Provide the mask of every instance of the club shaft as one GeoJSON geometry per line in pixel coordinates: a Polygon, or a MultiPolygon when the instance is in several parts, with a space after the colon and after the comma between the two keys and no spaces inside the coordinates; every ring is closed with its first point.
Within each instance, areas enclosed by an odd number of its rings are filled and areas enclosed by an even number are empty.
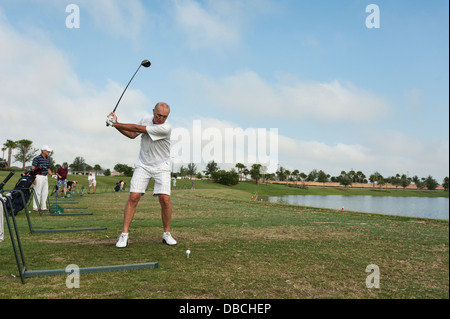
{"type": "Polygon", "coordinates": [[[125,92],[135,76],[139,70],[141,66],[140,64],[139,66],[134,74],[128,83],[119,99],[113,111],[114,114],[116,110],[125,92]]]}

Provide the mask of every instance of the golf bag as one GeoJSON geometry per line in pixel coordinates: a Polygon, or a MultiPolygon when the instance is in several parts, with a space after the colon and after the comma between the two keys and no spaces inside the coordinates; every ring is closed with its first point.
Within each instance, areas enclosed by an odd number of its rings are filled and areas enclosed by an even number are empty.
{"type": "Polygon", "coordinates": [[[18,212],[24,209],[31,195],[31,191],[30,189],[34,182],[37,174],[38,174],[42,171],[42,167],[39,167],[34,170],[32,170],[22,174],[20,179],[16,184],[14,190],[13,190],[4,196],[11,200],[6,201],[5,205],[8,213],[11,212],[16,216],[18,212]],[[12,207],[10,206],[12,202],[12,207]]]}
{"type": "Polygon", "coordinates": [[[3,197],[1,193],[0,194],[0,242],[4,241],[4,231],[3,214],[4,210],[3,205],[3,197]]]}

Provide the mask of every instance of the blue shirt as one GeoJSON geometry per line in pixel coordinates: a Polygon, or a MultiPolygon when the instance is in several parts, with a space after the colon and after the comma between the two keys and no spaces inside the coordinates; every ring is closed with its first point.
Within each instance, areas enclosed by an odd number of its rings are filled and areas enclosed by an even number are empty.
{"type": "Polygon", "coordinates": [[[41,174],[42,175],[46,176],[48,175],[48,171],[50,167],[50,160],[49,158],[45,159],[41,154],[33,159],[32,164],[35,168],[39,167],[39,166],[43,168],[41,174]]]}

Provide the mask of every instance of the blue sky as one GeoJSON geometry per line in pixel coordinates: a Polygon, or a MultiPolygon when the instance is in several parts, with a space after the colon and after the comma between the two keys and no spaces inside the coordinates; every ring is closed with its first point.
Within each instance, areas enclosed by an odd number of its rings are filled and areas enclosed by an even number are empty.
{"type": "MultiPolygon", "coordinates": [[[[77,1],[47,0],[25,1],[1,0],[0,5],[0,113],[1,142],[26,138],[32,140],[36,148],[48,143],[54,150],[54,157],[58,164],[82,156],[89,163],[112,169],[116,163],[135,164],[140,141],[131,141],[104,126],[105,115],[113,109],[126,84],[142,60],[149,59],[152,63],[151,69],[141,69],[125,94],[117,112],[120,122],[135,122],[158,101],[165,101],[172,106],[170,121],[175,128],[184,128],[192,135],[194,121],[201,121],[202,129],[215,128],[224,133],[226,128],[278,128],[278,163],[285,168],[309,173],[312,169],[323,170],[332,176],[339,175],[342,170],[360,170],[369,175],[377,171],[384,175],[406,174],[424,177],[431,175],[440,182],[449,174],[449,42],[448,1],[387,1],[325,0],[311,1],[289,0],[153,0],[149,1],[83,0],[77,1]],[[366,6],[377,4],[380,11],[380,28],[366,28],[366,6]],[[65,7],[75,3],[80,9],[80,28],[67,28],[66,19],[69,15],[65,7]]],[[[175,167],[187,164],[174,154],[175,167]]],[[[196,163],[200,170],[206,163],[196,163]]]]}

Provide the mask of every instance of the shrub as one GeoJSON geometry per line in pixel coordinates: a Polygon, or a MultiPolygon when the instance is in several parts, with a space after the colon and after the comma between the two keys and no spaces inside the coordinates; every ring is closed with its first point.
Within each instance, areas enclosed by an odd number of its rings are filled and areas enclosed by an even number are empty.
{"type": "Polygon", "coordinates": [[[239,176],[237,172],[233,170],[226,172],[228,171],[222,170],[220,170],[216,172],[212,174],[212,175],[214,182],[219,183],[225,185],[237,185],[239,181],[239,176]]]}

